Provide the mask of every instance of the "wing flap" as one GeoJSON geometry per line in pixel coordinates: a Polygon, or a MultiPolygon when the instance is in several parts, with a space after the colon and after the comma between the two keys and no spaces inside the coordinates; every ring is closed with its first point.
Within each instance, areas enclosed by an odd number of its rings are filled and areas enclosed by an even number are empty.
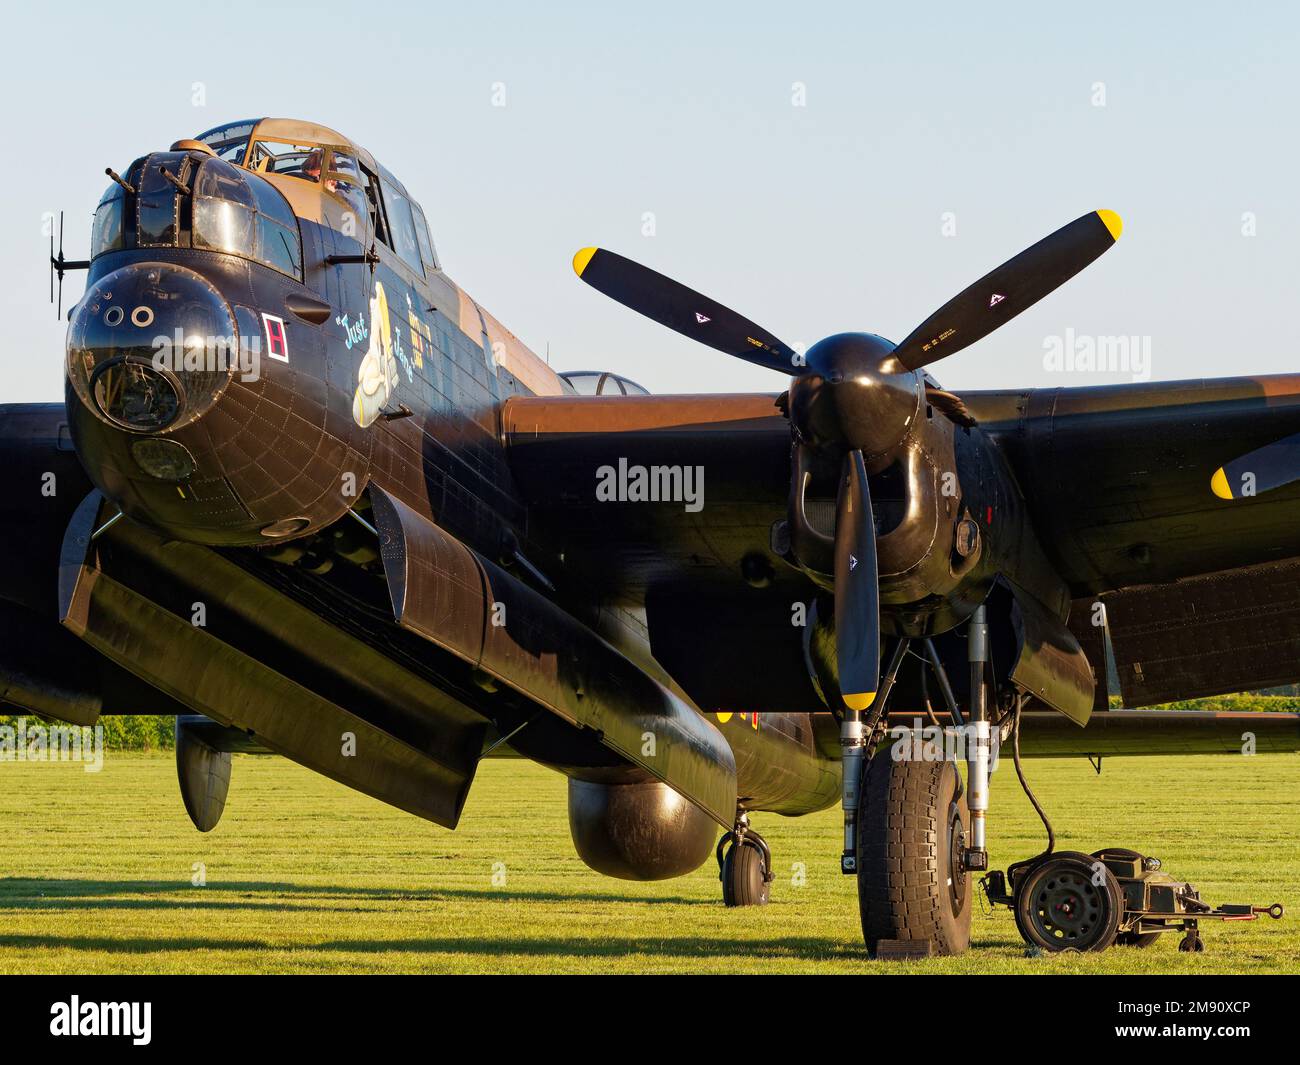
{"type": "Polygon", "coordinates": [[[1139,707],[1185,699],[1272,687],[1300,681],[1300,559],[1294,559],[1218,572],[1161,585],[1141,586],[1103,595],[1123,701],[1126,707],[1139,707]]]}

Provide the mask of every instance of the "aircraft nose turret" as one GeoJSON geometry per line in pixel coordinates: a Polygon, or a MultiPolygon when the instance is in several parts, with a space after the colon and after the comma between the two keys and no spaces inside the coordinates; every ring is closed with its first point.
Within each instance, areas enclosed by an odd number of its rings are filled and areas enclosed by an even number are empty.
{"type": "Polygon", "coordinates": [[[136,434],[170,433],[202,417],[215,403],[240,365],[240,340],[231,308],[215,288],[200,275],[175,263],[133,263],[107,274],[91,286],[70,316],[67,344],[67,366],[70,385],[87,409],[107,425],[136,434]]]}
{"type": "Polygon", "coordinates": [[[93,280],[68,319],[65,399],[72,442],[91,483],[127,517],[176,540],[217,546],[258,545],[311,533],[339,519],[354,503],[368,476],[368,439],[351,416],[352,390],[327,390],[324,340],[313,322],[299,315],[287,327],[282,316],[293,312],[278,282],[255,291],[236,262],[208,255],[184,262],[148,260],[127,263],[93,280]]]}

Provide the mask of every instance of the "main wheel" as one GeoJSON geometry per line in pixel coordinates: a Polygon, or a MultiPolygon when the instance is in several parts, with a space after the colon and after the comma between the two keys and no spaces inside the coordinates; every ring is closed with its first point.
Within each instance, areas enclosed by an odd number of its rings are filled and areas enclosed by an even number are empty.
{"type": "Polygon", "coordinates": [[[1123,910],[1123,894],[1115,875],[1097,860],[1079,852],[1063,852],[1046,859],[1026,874],[1017,889],[1014,907],[1017,926],[1026,942],[1047,951],[1055,952],[1071,949],[1079,951],[1102,951],[1115,941],[1123,910]]]}
{"type": "Polygon", "coordinates": [[[974,884],[961,868],[969,816],[958,769],[952,761],[901,761],[883,751],[868,761],[864,768],[857,825],[857,879],[862,929],[868,951],[874,955],[881,940],[929,940],[936,955],[960,954],[969,946],[974,884]]]}
{"type": "Polygon", "coordinates": [[[770,895],[770,885],[761,852],[754,846],[747,844],[733,844],[724,859],[721,874],[724,902],[727,907],[758,905],[766,905],[770,895]]]}

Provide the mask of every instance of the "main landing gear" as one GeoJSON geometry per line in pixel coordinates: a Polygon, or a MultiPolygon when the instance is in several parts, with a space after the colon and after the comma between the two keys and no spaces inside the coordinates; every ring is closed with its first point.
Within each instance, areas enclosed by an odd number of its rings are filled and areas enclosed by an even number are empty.
{"type": "MultiPolygon", "coordinates": [[[[969,767],[965,786],[956,763],[943,748],[920,743],[920,733],[910,733],[899,743],[884,746],[887,703],[909,649],[909,639],[895,642],[874,701],[865,712],[847,711],[842,722],[844,841],[841,871],[857,877],[862,931],[868,951],[879,958],[961,954],[969,945],[975,881],[972,874],[988,868],[984,840],[984,817],[987,805],[991,729],[987,717],[987,630],[982,606],[973,617],[968,641],[973,680],[970,724],[961,715],[933,643],[924,640],[924,667],[932,671],[953,722],[964,727],[969,767]]],[[[935,729],[944,740],[956,734],[935,729]]]]}
{"type": "Polygon", "coordinates": [[[1160,871],[1160,860],[1124,848],[1109,848],[1089,854],[1056,850],[1052,826],[1024,776],[1019,749],[1019,727],[1025,695],[1017,689],[1001,702],[992,687],[985,607],[973,613],[966,637],[971,676],[968,716],[963,718],[933,644],[923,640],[925,666],[940,690],[955,728],[942,728],[931,712],[937,744],[912,730],[886,745],[886,705],[910,645],[906,638],[895,642],[875,700],[864,712],[847,711],[842,721],[844,842],[841,871],[857,877],[862,930],[868,951],[875,957],[903,958],[958,954],[969,946],[973,895],[980,887],[992,904],[1009,906],[1024,941],[1036,952],[1099,952],[1114,944],[1148,948],[1166,931],[1181,930],[1180,952],[1203,952],[1198,924],[1207,920],[1242,921],[1284,916],[1282,906],[1208,905],[1192,886],[1160,871]],[[993,733],[1011,740],[1016,777],[1044,825],[1048,838],[1044,852],[1001,871],[990,871],[985,832],[993,733]],[[964,788],[955,755],[947,747],[952,739],[964,746],[967,769],[964,788]]]}
{"type": "Polygon", "coordinates": [[[771,883],[774,879],[770,850],[764,839],[750,827],[747,813],[742,809],[738,813],[735,827],[720,839],[716,853],[723,890],[724,903],[729,907],[759,905],[765,905],[769,900],[771,883]]]}

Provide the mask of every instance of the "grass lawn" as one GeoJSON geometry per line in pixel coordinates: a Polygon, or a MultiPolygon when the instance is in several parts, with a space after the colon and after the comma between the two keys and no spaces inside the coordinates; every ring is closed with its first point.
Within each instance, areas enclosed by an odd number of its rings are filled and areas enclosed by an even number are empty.
{"type": "MultiPolygon", "coordinates": [[[[1203,926],[1206,954],[1178,954],[1176,932],[1146,951],[1116,948],[1102,954],[1027,958],[1009,911],[975,915],[972,949],[962,957],[915,963],[871,963],[861,948],[854,881],[838,873],[839,809],[796,820],[760,814],[753,821],[773,847],[777,877],[766,909],[726,910],[713,863],[679,880],[645,884],[610,880],[586,869],[569,843],[564,778],[528,762],[492,761],[482,766],[459,829],[453,833],[401,813],[278,758],[236,756],[230,800],[223,823],[209,835],[195,832],[182,809],[171,756],[108,753],[102,772],[88,775],[78,764],[0,763],[0,820],[6,835],[0,863],[0,973],[97,972],[833,972],[872,973],[1275,972],[1300,970],[1300,756],[1112,758],[1098,777],[1084,759],[1027,761],[1027,772],[1057,825],[1058,847],[1089,851],[1104,845],[1128,845],[1163,858],[1167,870],[1194,883],[1209,902],[1285,903],[1285,920],[1203,926]],[[191,886],[201,862],[207,886],[191,886]]],[[[1041,849],[1041,828],[1006,761],[995,775],[990,823],[992,859],[997,867],[1041,849]]]]}

